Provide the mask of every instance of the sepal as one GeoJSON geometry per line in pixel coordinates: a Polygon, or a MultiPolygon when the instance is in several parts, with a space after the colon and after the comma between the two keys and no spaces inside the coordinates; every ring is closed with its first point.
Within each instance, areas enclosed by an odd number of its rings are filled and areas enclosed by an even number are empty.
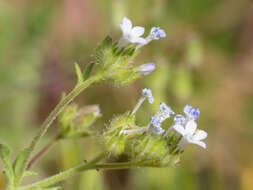
{"type": "Polygon", "coordinates": [[[21,174],[21,170],[22,164],[23,164],[25,159],[29,153],[29,149],[27,148],[24,149],[20,152],[19,153],[16,158],[14,162],[13,163],[13,169],[15,176],[19,176],[21,174]]]}
{"type": "Polygon", "coordinates": [[[104,39],[104,40],[98,47],[96,50],[96,63],[98,66],[98,72],[103,73],[104,79],[106,81],[111,81],[115,83],[117,85],[126,85],[142,76],[142,74],[138,72],[138,68],[137,70],[132,64],[134,59],[138,54],[139,51],[135,48],[130,45],[130,46],[122,48],[123,47],[119,47],[117,42],[113,43],[111,38],[109,36],[104,39]]]}
{"type": "Polygon", "coordinates": [[[77,79],[78,84],[82,83],[83,81],[83,75],[81,69],[77,63],[75,63],[75,68],[77,77],[78,81],[77,79]]]}
{"type": "Polygon", "coordinates": [[[135,121],[134,116],[132,116],[128,111],[127,113],[117,116],[112,120],[107,128],[107,131],[104,132],[103,135],[105,146],[106,149],[114,155],[118,155],[125,151],[126,142],[127,140],[127,136],[120,132],[123,130],[130,129],[134,128],[135,124],[135,121]]]}
{"type": "Polygon", "coordinates": [[[10,160],[10,152],[11,152],[8,146],[4,145],[5,144],[0,144],[0,156],[4,165],[5,169],[3,172],[4,176],[5,176],[6,182],[7,184],[11,184],[12,183],[14,178],[13,171],[10,160]]]}
{"type": "Polygon", "coordinates": [[[3,161],[8,160],[9,160],[10,152],[10,151],[9,147],[3,144],[0,144],[0,156],[3,161]]]}
{"type": "Polygon", "coordinates": [[[82,108],[78,109],[78,107],[76,104],[72,104],[67,107],[59,116],[60,132],[60,138],[77,138],[89,136],[95,134],[89,128],[97,119],[101,117],[100,110],[98,105],[94,105],[86,106],[82,108]]]}

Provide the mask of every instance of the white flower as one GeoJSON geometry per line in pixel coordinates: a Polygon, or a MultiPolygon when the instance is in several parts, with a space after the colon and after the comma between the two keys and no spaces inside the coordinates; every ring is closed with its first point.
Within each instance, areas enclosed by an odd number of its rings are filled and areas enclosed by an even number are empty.
{"type": "Polygon", "coordinates": [[[133,27],[132,24],[131,20],[127,19],[129,18],[124,17],[122,20],[122,23],[120,25],[123,35],[124,36],[120,39],[119,44],[120,47],[126,46],[129,43],[135,43],[142,44],[146,44],[146,40],[143,38],[139,36],[142,36],[144,33],[145,29],[143,27],[137,26],[133,27]]]}
{"type": "Polygon", "coordinates": [[[207,137],[207,133],[205,131],[201,130],[197,130],[197,125],[195,121],[193,120],[191,120],[186,123],[185,127],[179,124],[175,124],[173,127],[176,131],[182,135],[182,139],[180,140],[179,145],[178,145],[180,149],[182,149],[188,144],[196,144],[200,146],[205,149],[206,148],[206,144],[202,141],[201,140],[205,139],[207,137]]]}

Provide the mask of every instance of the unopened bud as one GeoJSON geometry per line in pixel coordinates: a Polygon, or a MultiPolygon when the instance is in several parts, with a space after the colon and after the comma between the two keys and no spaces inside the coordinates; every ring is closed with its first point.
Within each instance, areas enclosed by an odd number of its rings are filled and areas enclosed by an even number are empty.
{"type": "Polygon", "coordinates": [[[144,64],[136,68],[136,71],[144,75],[147,75],[153,72],[155,69],[156,68],[154,63],[149,62],[149,63],[144,64]]]}

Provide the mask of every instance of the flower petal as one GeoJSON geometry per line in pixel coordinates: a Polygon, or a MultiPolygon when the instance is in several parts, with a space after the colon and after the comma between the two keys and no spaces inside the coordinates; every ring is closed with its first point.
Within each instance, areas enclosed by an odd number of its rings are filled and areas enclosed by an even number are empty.
{"type": "Polygon", "coordinates": [[[195,140],[188,137],[187,136],[185,140],[190,144],[195,144],[200,146],[205,149],[206,148],[206,144],[202,141],[195,140]]]}
{"type": "Polygon", "coordinates": [[[144,45],[148,42],[143,38],[139,37],[135,37],[128,40],[132,43],[138,43],[144,45]]]}
{"type": "Polygon", "coordinates": [[[193,137],[193,139],[198,141],[201,140],[205,139],[207,136],[208,135],[207,132],[206,132],[203,130],[197,130],[193,137]]]}
{"type": "Polygon", "coordinates": [[[122,19],[122,23],[120,25],[121,29],[123,33],[123,35],[125,35],[130,33],[132,28],[132,24],[131,20],[125,17],[122,19]]]}
{"type": "Polygon", "coordinates": [[[189,120],[191,121],[188,121],[185,127],[185,133],[191,135],[193,135],[196,130],[197,126],[196,122],[193,120],[189,120]]]}
{"type": "Polygon", "coordinates": [[[204,142],[200,141],[193,141],[192,144],[196,144],[200,146],[205,149],[206,149],[206,144],[204,142]]]}
{"type": "Polygon", "coordinates": [[[185,130],[183,126],[178,124],[177,124],[173,126],[174,131],[175,130],[183,136],[185,135],[185,130]]]}
{"type": "Polygon", "coordinates": [[[131,33],[133,36],[138,37],[139,37],[144,34],[145,30],[144,28],[139,26],[135,26],[132,30],[131,33]]]}

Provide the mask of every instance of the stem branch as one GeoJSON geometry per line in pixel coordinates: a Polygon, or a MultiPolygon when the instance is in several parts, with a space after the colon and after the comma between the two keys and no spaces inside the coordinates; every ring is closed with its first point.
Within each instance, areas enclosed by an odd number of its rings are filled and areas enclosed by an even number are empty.
{"type": "Polygon", "coordinates": [[[42,156],[43,155],[54,145],[59,141],[59,139],[57,135],[55,138],[51,140],[48,144],[45,145],[47,146],[43,146],[45,147],[41,149],[29,162],[27,166],[26,170],[29,170],[33,164],[39,160],[42,156]]]}
{"type": "Polygon", "coordinates": [[[20,183],[22,179],[25,169],[26,169],[32,153],[35,147],[36,147],[40,140],[44,135],[45,134],[52,123],[63,109],[77,96],[84,90],[88,87],[95,82],[99,81],[102,78],[101,75],[96,75],[92,77],[91,77],[85,81],[79,84],[62,100],[59,103],[50,114],[46,119],[41,126],[39,131],[35,137],[33,139],[29,147],[28,148],[28,153],[25,158],[23,162],[20,170],[20,174],[16,177],[15,182],[15,186],[17,187],[20,183]]]}

